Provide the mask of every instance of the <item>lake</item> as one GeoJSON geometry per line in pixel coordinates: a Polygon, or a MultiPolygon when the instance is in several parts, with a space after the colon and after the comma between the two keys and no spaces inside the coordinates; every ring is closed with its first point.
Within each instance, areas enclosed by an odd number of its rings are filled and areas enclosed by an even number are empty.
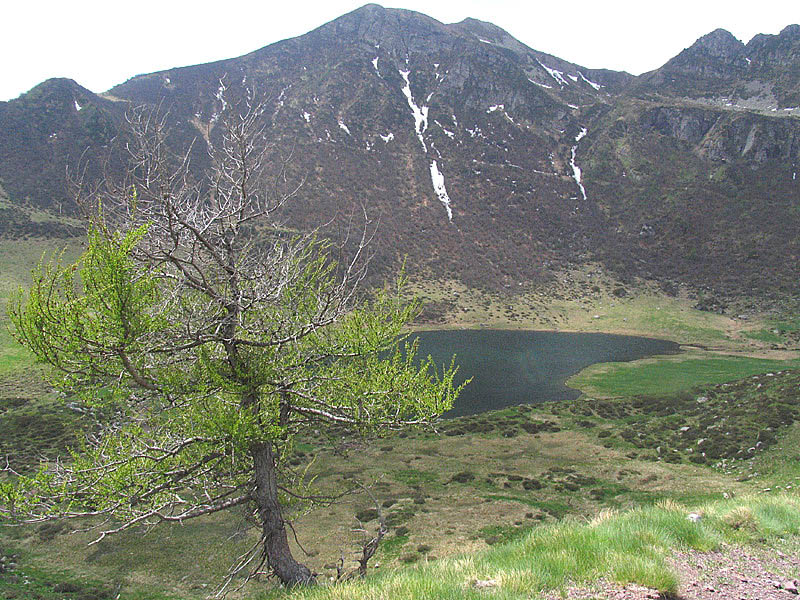
{"type": "Polygon", "coordinates": [[[680,345],[670,341],[639,337],[592,333],[573,333],[530,331],[486,330],[445,330],[416,332],[412,337],[420,337],[420,356],[431,355],[438,367],[448,364],[453,353],[459,366],[458,383],[472,376],[472,381],[463,391],[452,410],[446,413],[445,417],[463,416],[525,403],[537,403],[553,400],[569,400],[579,397],[579,392],[565,386],[566,379],[594,363],[631,361],[651,356],[676,353],[680,345]]]}

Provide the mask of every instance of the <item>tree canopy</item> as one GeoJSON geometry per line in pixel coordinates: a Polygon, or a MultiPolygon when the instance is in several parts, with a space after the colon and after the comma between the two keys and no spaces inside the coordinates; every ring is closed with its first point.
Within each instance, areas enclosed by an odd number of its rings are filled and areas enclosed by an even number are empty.
{"type": "Polygon", "coordinates": [[[89,405],[109,407],[116,416],[105,423],[103,431],[74,451],[70,459],[45,464],[35,475],[17,475],[0,485],[0,515],[30,521],[72,517],[103,517],[100,537],[139,525],[184,520],[244,505],[260,528],[260,542],[232,568],[232,574],[266,568],[285,584],[312,583],[312,572],[292,557],[286,534],[286,501],[304,495],[285,460],[295,438],[312,428],[333,427],[368,435],[408,425],[430,425],[458,396],[454,365],[439,372],[429,360],[418,360],[416,343],[407,341],[404,331],[420,306],[402,299],[402,276],[396,286],[371,291],[362,289],[369,238],[367,227],[350,240],[348,260],[332,259],[341,249],[315,234],[294,231],[276,219],[282,207],[300,188],[287,189],[283,164],[270,174],[264,150],[268,127],[262,110],[247,100],[227,105],[215,137],[209,137],[209,166],[202,177],[193,176],[187,155],[176,157],[166,152],[164,121],[143,110],[131,115],[130,166],[123,181],[83,191],[84,205],[91,204],[86,253],[73,265],[56,260],[38,266],[31,289],[21,290],[9,309],[16,338],[53,367],[57,384],[89,405]]]}

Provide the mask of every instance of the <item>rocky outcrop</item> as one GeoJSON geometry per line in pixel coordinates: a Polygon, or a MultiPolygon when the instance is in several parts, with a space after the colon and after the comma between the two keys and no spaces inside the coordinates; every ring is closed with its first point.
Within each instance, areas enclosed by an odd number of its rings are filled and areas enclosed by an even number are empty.
{"type": "Polygon", "coordinates": [[[711,131],[699,146],[700,153],[713,160],[735,161],[744,162],[752,169],[769,161],[776,161],[780,164],[793,165],[800,164],[800,119],[772,118],[751,114],[727,116],[711,131]]]}
{"type": "Polygon", "coordinates": [[[653,129],[661,134],[670,136],[693,145],[698,145],[720,118],[720,113],[708,110],[667,106],[661,106],[644,110],[641,114],[640,121],[643,127],[653,129]]]}
{"type": "Polygon", "coordinates": [[[780,117],[771,117],[750,113],[672,106],[659,106],[643,110],[640,115],[640,126],[686,143],[698,154],[714,161],[741,162],[753,169],[771,159],[792,165],[800,163],[800,119],[780,117]]]}

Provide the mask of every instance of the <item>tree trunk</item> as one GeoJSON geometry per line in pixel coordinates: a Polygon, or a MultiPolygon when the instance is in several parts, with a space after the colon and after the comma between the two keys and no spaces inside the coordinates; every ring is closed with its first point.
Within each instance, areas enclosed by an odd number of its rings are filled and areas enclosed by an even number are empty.
{"type": "Polygon", "coordinates": [[[278,499],[276,473],[273,450],[270,443],[262,443],[252,449],[254,464],[258,513],[262,524],[263,540],[268,566],[284,585],[289,586],[315,584],[314,577],[308,568],[294,559],[289,546],[285,523],[281,515],[281,509],[278,499]]]}

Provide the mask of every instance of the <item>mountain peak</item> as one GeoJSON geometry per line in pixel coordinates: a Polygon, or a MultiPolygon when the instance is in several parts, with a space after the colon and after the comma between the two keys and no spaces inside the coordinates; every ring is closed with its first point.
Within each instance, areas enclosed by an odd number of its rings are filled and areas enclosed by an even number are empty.
{"type": "Polygon", "coordinates": [[[428,23],[432,22],[441,25],[438,21],[422,13],[407,9],[395,8],[387,8],[375,3],[368,3],[344,15],[333,20],[329,24],[353,22],[353,21],[370,24],[377,21],[380,22],[390,19],[402,21],[418,21],[428,23]]]}
{"type": "Polygon", "coordinates": [[[370,18],[375,16],[384,14],[390,10],[376,3],[368,3],[342,16],[345,17],[355,17],[370,18]]]}
{"type": "Polygon", "coordinates": [[[742,59],[747,47],[727,30],[719,28],[699,38],[696,42],[658,69],[643,76],[642,81],[647,85],[675,87],[675,85],[683,89],[705,92],[709,81],[730,78],[732,71],[747,63],[742,59]]]}
{"type": "Polygon", "coordinates": [[[96,95],[73,80],[69,78],[58,77],[48,79],[37,85],[33,88],[20,96],[20,99],[37,102],[48,99],[61,101],[71,105],[77,98],[90,98],[95,99],[96,95]]]}
{"type": "Polygon", "coordinates": [[[506,31],[500,27],[492,23],[472,18],[467,18],[458,23],[446,26],[451,30],[465,33],[476,40],[484,43],[488,42],[513,51],[521,55],[526,55],[530,49],[524,44],[512,36],[506,31]]]}
{"type": "Polygon", "coordinates": [[[28,93],[31,93],[35,91],[52,90],[77,90],[84,91],[85,89],[74,80],[70,78],[58,77],[54,77],[46,80],[31,89],[28,93]]]}
{"type": "MultiPolygon", "coordinates": [[[[282,168],[285,148],[297,148],[286,177],[305,182],[296,204],[288,210],[286,226],[298,232],[329,225],[320,235],[348,231],[347,215],[368,204],[371,220],[381,223],[375,238],[371,283],[391,274],[399,256],[408,255],[409,272],[509,294],[577,267],[610,269],[626,281],[640,279],[709,290],[777,298],[794,290],[800,275],[796,172],[800,93],[800,26],[789,26],[779,35],[759,36],[746,49],[728,30],[711,31],[662,68],[640,77],[590,70],[529,47],[495,25],[474,18],[448,25],[417,12],[368,4],[302,35],[275,43],[240,57],[137,76],[100,97],[66,79],[48,80],[24,96],[0,106],[0,178],[11,202],[52,209],[69,200],[66,169],[87,164],[87,185],[105,176],[124,177],[117,169],[124,142],[125,111],[129,106],[164,107],[169,131],[167,150],[182,154],[190,147],[193,178],[209,163],[208,147],[223,135],[224,80],[235,94],[253,89],[264,102],[264,125],[269,128],[265,160],[282,168]]],[[[427,314],[450,312],[449,296],[427,314]]],[[[0,217],[0,237],[9,230],[0,217]]]]}
{"type": "Polygon", "coordinates": [[[797,68],[800,57],[800,24],[791,24],[786,27],[778,34],[756,34],[747,45],[747,56],[760,63],[768,63],[789,68],[790,72],[794,74],[789,78],[797,83],[797,68]]]}
{"type": "Polygon", "coordinates": [[[690,50],[700,51],[708,56],[720,58],[730,58],[739,54],[746,46],[728,31],[724,29],[719,28],[703,36],[697,40],[690,50]]]}
{"type": "Polygon", "coordinates": [[[313,31],[309,35],[319,35],[333,39],[365,42],[371,45],[380,45],[386,49],[394,49],[401,53],[412,50],[427,38],[434,37],[443,31],[444,25],[438,21],[424,14],[406,9],[386,8],[380,5],[372,3],[367,4],[328,23],[313,31]]]}
{"type": "Polygon", "coordinates": [[[779,36],[782,38],[796,39],[800,39],[800,24],[791,24],[786,27],[780,32],[779,36]]]}
{"type": "Polygon", "coordinates": [[[466,18],[460,22],[450,26],[451,28],[477,36],[487,38],[492,38],[492,41],[500,41],[512,37],[507,32],[495,24],[473,18],[466,18]]]}
{"type": "Polygon", "coordinates": [[[497,26],[492,23],[474,18],[468,17],[461,21],[458,25],[462,25],[464,27],[468,27],[472,28],[483,29],[502,30],[497,26]]]}

